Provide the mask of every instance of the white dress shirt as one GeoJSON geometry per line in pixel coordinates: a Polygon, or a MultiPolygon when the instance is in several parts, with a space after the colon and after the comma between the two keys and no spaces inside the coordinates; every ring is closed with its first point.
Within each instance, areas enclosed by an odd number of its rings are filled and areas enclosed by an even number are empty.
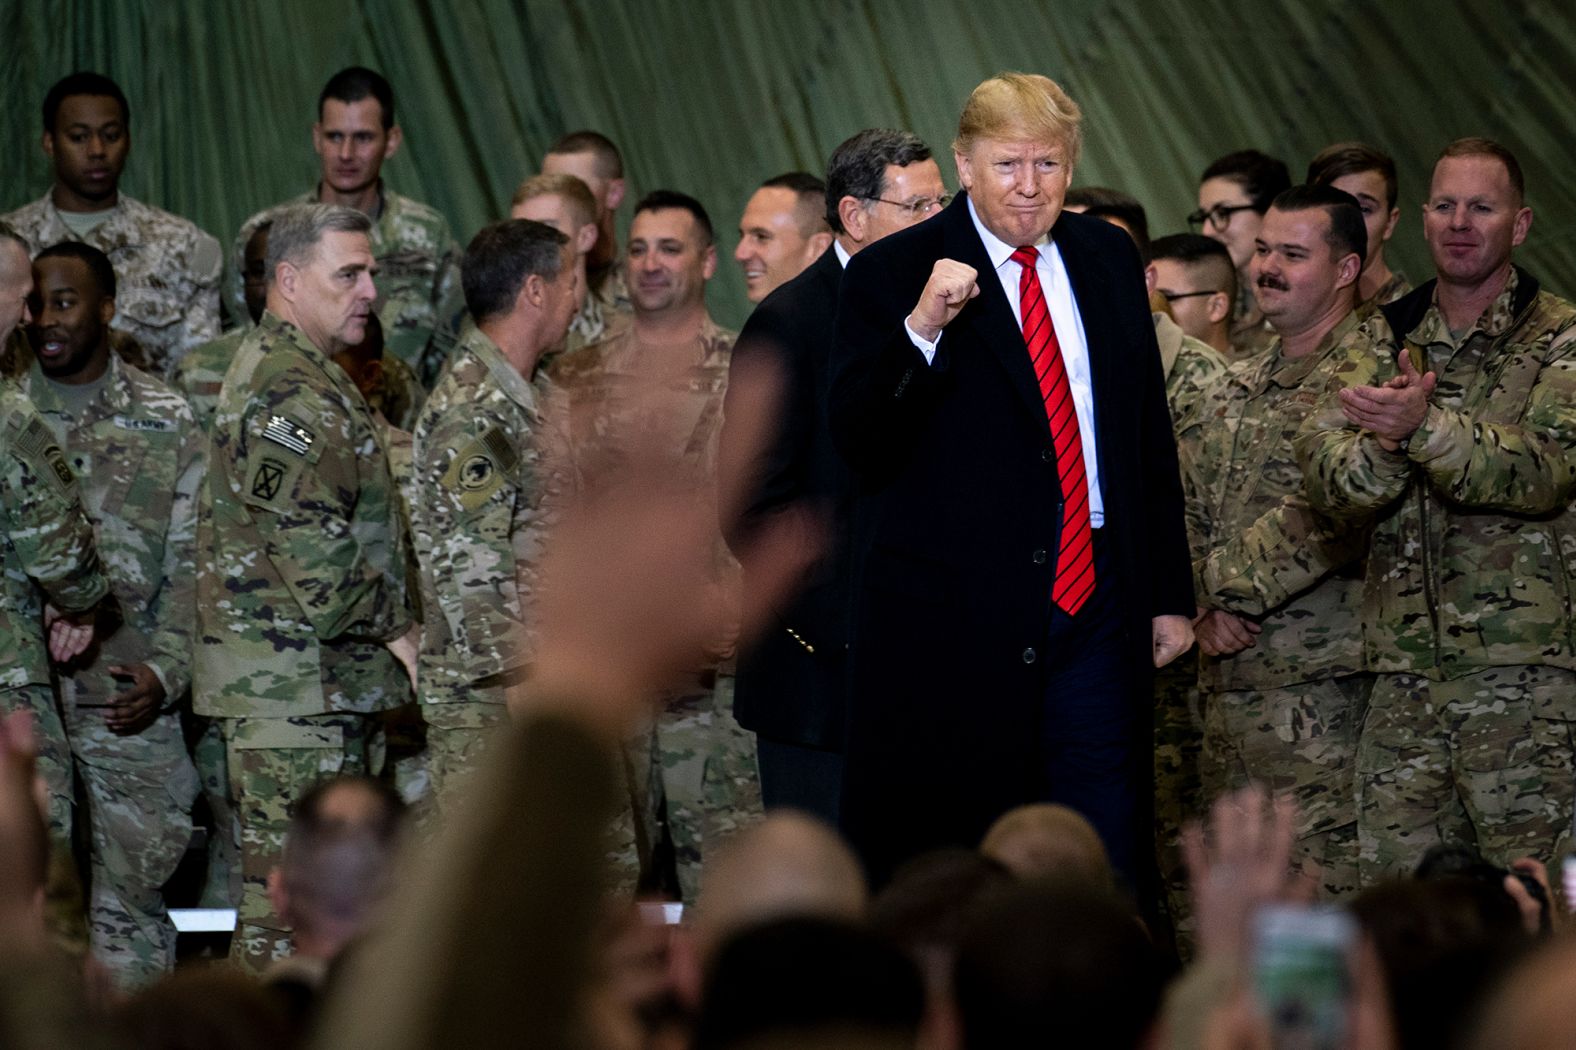
{"type": "MultiPolygon", "coordinates": [[[[1078,421],[1088,486],[1091,528],[1103,527],[1103,501],[1099,480],[1092,379],[1086,334],[1059,247],[1046,236],[1035,243],[1040,252],[1036,269],[1067,373],[1078,421]]],[[[1019,290],[1022,266],[1011,258],[1017,246],[1002,241],[981,223],[971,199],[965,205],[999,278],[1013,316],[1021,331],[1022,323],[1019,290]]],[[[922,340],[905,320],[905,328],[910,339],[929,364],[933,363],[935,352],[946,329],[933,341],[922,340]]]]}

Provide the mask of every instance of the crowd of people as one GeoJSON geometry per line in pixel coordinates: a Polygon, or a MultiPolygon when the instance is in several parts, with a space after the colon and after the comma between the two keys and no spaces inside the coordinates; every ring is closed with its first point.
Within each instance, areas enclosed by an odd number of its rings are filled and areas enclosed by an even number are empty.
{"type": "Polygon", "coordinates": [[[439,212],[386,186],[381,165],[404,144],[389,82],[355,66],[327,81],[312,130],[320,181],[247,219],[228,248],[188,221],[120,193],[133,107],[109,77],[73,72],[43,100],[43,141],[56,177],[43,197],[0,218],[0,586],[0,1046],[854,1046],[1536,1046],[1566,1023],[1574,968],[1549,870],[1569,853],[1576,800],[1576,526],[1576,310],[1512,261],[1533,223],[1518,159],[1488,137],[1442,144],[1421,214],[1435,273],[1415,287],[1385,260],[1402,218],[1394,160],[1370,144],[1337,142],[1312,157],[1299,184],[1283,162],[1251,148],[1221,157],[1202,172],[1190,230],[1152,238],[1143,203],[1117,189],[1074,184],[1083,132],[1078,105],[1045,76],[1002,73],[974,89],[958,121],[955,197],[932,146],[903,129],[865,128],[835,148],[824,170],[767,177],[740,210],[736,251],[753,311],[739,333],[715,323],[705,304],[721,241],[706,205],[676,188],[641,195],[620,243],[624,159],[600,132],[567,133],[463,248],[439,212]],[[173,876],[196,860],[195,905],[236,911],[228,962],[177,964],[173,876]]]}

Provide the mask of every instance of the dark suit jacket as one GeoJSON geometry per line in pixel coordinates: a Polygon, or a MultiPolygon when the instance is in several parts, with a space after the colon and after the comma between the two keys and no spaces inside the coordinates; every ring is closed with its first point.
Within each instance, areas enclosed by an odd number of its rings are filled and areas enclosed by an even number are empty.
{"type": "MultiPolygon", "coordinates": [[[[844,737],[848,575],[847,526],[852,487],[847,468],[833,447],[824,417],[836,307],[843,266],[830,248],[804,272],[771,293],[749,317],[734,347],[735,363],[764,355],[778,363],[782,385],[782,412],[772,440],[759,461],[745,465],[749,495],[741,522],[729,529],[729,540],[743,564],[745,589],[752,586],[746,545],[758,527],[789,505],[809,503],[825,521],[827,548],[793,601],[779,612],[758,642],[741,654],[735,693],[735,715],[742,726],[768,738],[801,746],[840,751],[844,737]]],[[[722,441],[726,450],[731,444],[726,408],[722,441]]],[[[724,453],[725,468],[736,464],[724,453]]]]}
{"type": "MultiPolygon", "coordinates": [[[[879,881],[899,860],[946,843],[974,845],[994,817],[1033,798],[1044,778],[1039,729],[1046,698],[1044,650],[1060,522],[1059,481],[1047,416],[1020,331],[962,196],[943,213],[875,244],[855,257],[843,278],[829,414],[833,437],[856,474],[855,577],[850,649],[851,710],[843,807],[844,827],[879,881]],[[977,268],[981,293],[944,330],[934,363],[927,364],[902,327],[937,261],[945,256],[977,268]]],[[[1136,748],[1149,736],[1150,617],[1194,612],[1179,474],[1157,347],[1137,253],[1124,231],[1098,220],[1064,212],[1052,232],[1066,265],[1088,339],[1104,519],[1102,538],[1116,565],[1125,644],[1130,645],[1136,748]]]]}

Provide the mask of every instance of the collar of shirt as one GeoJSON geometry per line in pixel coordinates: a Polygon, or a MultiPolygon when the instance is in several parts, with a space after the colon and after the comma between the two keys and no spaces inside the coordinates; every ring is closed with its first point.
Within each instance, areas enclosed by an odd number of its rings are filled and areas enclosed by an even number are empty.
{"type": "Polygon", "coordinates": [[[845,270],[848,265],[852,255],[847,251],[839,241],[834,238],[833,243],[833,248],[840,264],[845,270]]]}

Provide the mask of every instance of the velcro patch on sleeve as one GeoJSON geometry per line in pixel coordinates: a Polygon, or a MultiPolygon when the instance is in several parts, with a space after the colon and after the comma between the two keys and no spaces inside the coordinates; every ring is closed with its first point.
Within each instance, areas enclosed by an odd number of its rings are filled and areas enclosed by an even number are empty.
{"type": "Polygon", "coordinates": [[[70,495],[75,493],[75,477],[53,433],[40,418],[31,418],[16,439],[15,444],[19,452],[35,460],[42,460],[47,469],[43,471],[46,480],[64,494],[70,495]]]}
{"type": "Polygon", "coordinates": [[[317,439],[312,430],[297,420],[280,413],[270,413],[264,424],[261,436],[303,457],[309,456],[317,439]]]}
{"type": "Polygon", "coordinates": [[[474,510],[486,503],[505,483],[518,458],[507,438],[498,428],[494,427],[485,432],[480,438],[459,449],[441,479],[441,483],[458,501],[464,510],[474,510]]]}
{"type": "Polygon", "coordinates": [[[254,456],[245,483],[245,497],[248,504],[276,510],[284,508],[291,500],[299,474],[305,468],[301,459],[264,450],[254,456]]]}

